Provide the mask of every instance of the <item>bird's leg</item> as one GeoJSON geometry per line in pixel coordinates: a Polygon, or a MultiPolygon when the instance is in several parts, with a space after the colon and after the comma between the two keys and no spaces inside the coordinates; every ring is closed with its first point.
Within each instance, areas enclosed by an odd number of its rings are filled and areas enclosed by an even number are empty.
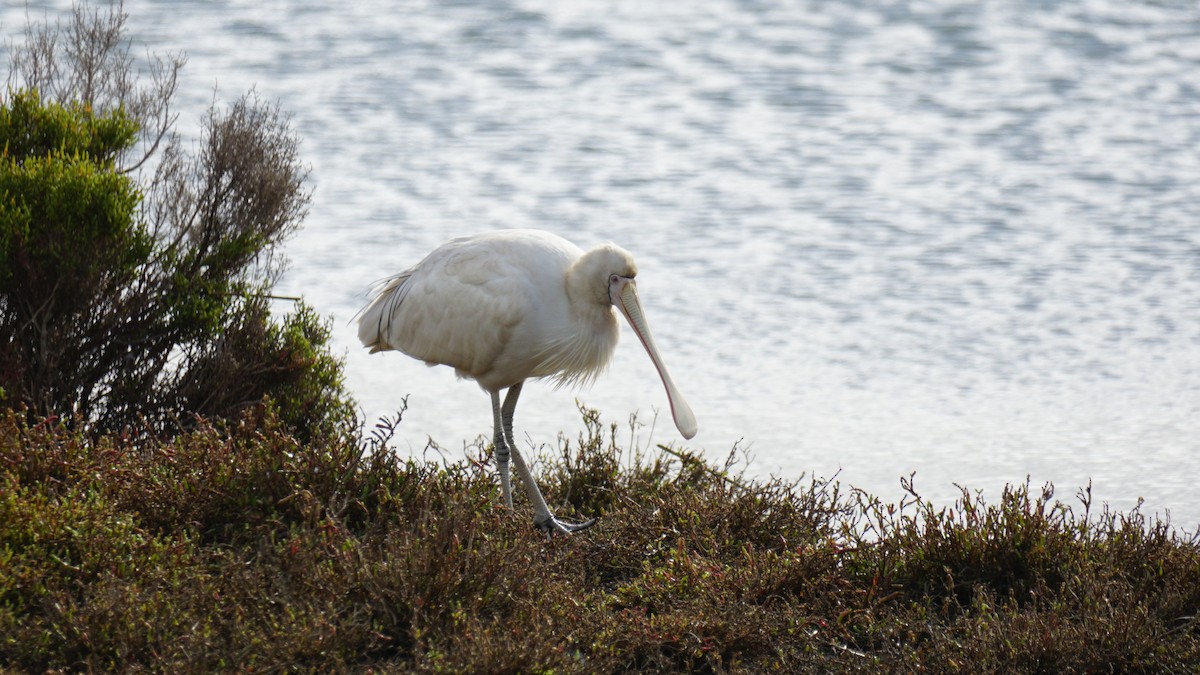
{"type": "MultiPolygon", "coordinates": [[[[595,525],[596,519],[591,519],[582,523],[572,523],[561,521],[554,516],[547,505],[530,471],[518,449],[513,438],[512,421],[515,408],[523,383],[521,382],[509,388],[501,413],[504,434],[511,453],[512,461],[526,489],[526,493],[535,508],[534,526],[551,536],[555,533],[569,534],[595,525]]],[[[493,394],[494,400],[497,400],[497,394],[493,394]]]]}
{"type": "MultiPolygon", "coordinates": [[[[502,422],[500,397],[498,392],[490,392],[492,402],[494,421],[494,444],[497,467],[500,479],[504,504],[511,509],[513,505],[509,467],[510,451],[505,439],[504,426],[502,422]]],[[[511,410],[509,416],[511,421],[511,410]]]]}

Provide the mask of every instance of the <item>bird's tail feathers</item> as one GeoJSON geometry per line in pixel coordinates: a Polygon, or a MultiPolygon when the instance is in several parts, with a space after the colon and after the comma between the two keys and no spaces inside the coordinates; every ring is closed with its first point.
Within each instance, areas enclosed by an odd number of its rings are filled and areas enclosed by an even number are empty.
{"type": "Polygon", "coordinates": [[[386,341],[394,314],[408,292],[407,282],[411,276],[411,270],[377,281],[371,286],[375,297],[355,315],[359,323],[359,338],[363,345],[371,348],[371,353],[395,348],[386,341]]]}

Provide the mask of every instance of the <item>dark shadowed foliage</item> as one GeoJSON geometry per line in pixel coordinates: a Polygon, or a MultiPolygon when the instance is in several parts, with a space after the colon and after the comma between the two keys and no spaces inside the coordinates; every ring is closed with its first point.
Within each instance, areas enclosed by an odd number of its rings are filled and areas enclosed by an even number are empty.
{"type": "Polygon", "coordinates": [[[52,670],[205,672],[239,670],[414,672],[1003,672],[1008,673],[1195,672],[1200,663],[1200,543],[1138,513],[1075,514],[1046,491],[1017,485],[992,504],[967,494],[950,508],[935,509],[917,495],[892,507],[828,481],[753,481],[677,448],[623,449],[591,413],[584,437],[540,458],[548,497],[603,516],[588,533],[549,540],[529,526],[529,504],[519,501],[516,515],[499,506],[498,489],[482,455],[442,464],[403,459],[389,450],[387,429],[360,444],[343,438],[302,444],[269,409],[220,428],[204,423],[168,442],[93,439],[48,420],[32,425],[9,412],[0,425],[0,666],[30,673],[52,670]],[[562,480],[572,474],[592,476],[588,483],[562,480]]]}

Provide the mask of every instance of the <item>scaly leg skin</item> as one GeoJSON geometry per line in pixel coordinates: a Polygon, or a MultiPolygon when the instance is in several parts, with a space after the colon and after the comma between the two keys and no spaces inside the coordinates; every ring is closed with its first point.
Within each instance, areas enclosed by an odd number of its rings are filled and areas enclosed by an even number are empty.
{"type": "MultiPolygon", "coordinates": [[[[535,509],[534,526],[551,537],[555,533],[568,534],[588,528],[595,524],[597,519],[593,518],[581,523],[572,523],[559,520],[550,511],[529,469],[515,444],[512,431],[512,418],[523,383],[523,381],[509,388],[501,413],[504,436],[517,472],[526,488],[526,492],[535,509]]],[[[493,400],[498,402],[498,395],[493,393],[493,400]]]]}
{"type": "Polygon", "coordinates": [[[494,421],[494,444],[497,467],[500,479],[504,503],[509,509],[513,508],[509,463],[510,455],[509,447],[506,443],[503,431],[504,427],[501,420],[501,408],[499,392],[491,392],[494,421]]]}

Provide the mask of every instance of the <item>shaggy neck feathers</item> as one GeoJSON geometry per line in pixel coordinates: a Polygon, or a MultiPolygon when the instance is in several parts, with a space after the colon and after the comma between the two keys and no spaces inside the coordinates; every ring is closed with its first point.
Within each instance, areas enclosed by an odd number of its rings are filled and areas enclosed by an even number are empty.
{"type": "Polygon", "coordinates": [[[545,346],[539,371],[554,373],[556,386],[590,385],[606,368],[619,336],[619,330],[609,295],[609,277],[613,274],[632,278],[636,273],[636,267],[629,253],[611,243],[589,250],[569,267],[565,276],[566,289],[575,325],[545,346]]]}

